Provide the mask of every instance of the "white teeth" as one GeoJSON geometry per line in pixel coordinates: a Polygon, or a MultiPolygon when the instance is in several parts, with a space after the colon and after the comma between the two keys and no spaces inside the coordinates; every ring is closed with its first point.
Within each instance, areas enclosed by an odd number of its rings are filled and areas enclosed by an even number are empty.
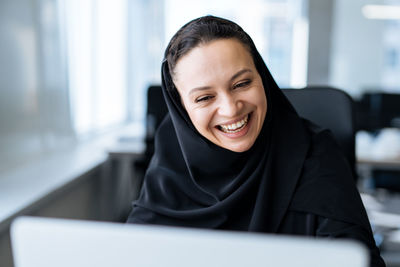
{"type": "Polygon", "coordinates": [[[237,122],[229,125],[220,125],[220,129],[225,132],[228,133],[234,133],[239,131],[247,124],[248,120],[248,115],[246,115],[246,117],[240,121],[237,122]]]}

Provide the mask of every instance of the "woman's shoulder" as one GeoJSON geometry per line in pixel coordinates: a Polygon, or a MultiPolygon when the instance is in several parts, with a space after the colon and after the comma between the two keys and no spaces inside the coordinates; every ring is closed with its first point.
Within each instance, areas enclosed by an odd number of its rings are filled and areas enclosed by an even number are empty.
{"type": "Polygon", "coordinates": [[[304,162],[302,170],[291,205],[292,209],[300,211],[310,212],[333,219],[344,221],[351,223],[365,222],[363,207],[353,176],[351,168],[339,146],[330,131],[319,127],[308,122],[306,122],[311,135],[311,144],[306,158],[304,162]]]}
{"type": "Polygon", "coordinates": [[[314,182],[318,184],[322,183],[337,184],[354,184],[354,180],[351,167],[342,150],[332,133],[329,129],[325,129],[318,126],[309,121],[304,121],[306,127],[310,135],[310,145],[304,162],[300,184],[314,182]]]}
{"type": "Polygon", "coordinates": [[[351,167],[342,149],[332,133],[330,129],[323,128],[307,120],[302,120],[311,138],[310,146],[307,155],[306,162],[317,163],[316,166],[321,166],[321,164],[329,169],[333,168],[337,170],[345,169],[352,177],[351,167]],[[340,167],[340,169],[336,168],[340,167]]]}
{"type": "Polygon", "coordinates": [[[304,125],[311,137],[311,152],[319,154],[320,153],[326,152],[327,149],[332,150],[332,149],[336,151],[336,150],[341,151],[340,147],[333,134],[329,129],[321,127],[308,120],[304,119],[303,118],[303,123],[304,125]]]}

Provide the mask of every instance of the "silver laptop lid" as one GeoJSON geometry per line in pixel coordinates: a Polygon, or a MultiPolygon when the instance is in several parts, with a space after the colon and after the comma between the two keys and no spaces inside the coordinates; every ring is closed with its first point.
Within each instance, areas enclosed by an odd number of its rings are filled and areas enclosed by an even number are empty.
{"type": "Polygon", "coordinates": [[[361,245],[352,241],[317,239],[311,238],[223,231],[207,230],[154,226],[132,225],[113,223],[96,222],[28,217],[21,217],[12,222],[11,233],[13,255],[16,267],[86,267],[90,266],[103,267],[117,266],[180,267],[205,267],[219,267],[223,266],[236,267],[250,266],[254,267],[271,266],[294,267],[292,266],[307,267],[319,266],[330,267],[368,267],[368,257],[367,250],[361,245]]]}

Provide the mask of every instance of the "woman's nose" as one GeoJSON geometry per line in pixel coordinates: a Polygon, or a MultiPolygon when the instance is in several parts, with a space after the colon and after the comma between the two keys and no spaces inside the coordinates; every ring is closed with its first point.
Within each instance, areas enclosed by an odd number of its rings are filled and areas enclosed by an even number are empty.
{"type": "Polygon", "coordinates": [[[220,115],[228,117],[233,117],[239,114],[242,105],[241,101],[238,100],[233,96],[229,94],[223,96],[221,96],[221,100],[219,104],[218,110],[220,115]]]}

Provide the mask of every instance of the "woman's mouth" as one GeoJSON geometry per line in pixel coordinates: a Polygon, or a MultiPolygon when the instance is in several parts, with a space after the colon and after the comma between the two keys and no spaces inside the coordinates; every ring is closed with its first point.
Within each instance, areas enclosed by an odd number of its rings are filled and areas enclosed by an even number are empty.
{"type": "Polygon", "coordinates": [[[249,119],[249,114],[247,114],[244,118],[239,121],[236,122],[231,124],[224,124],[218,125],[218,129],[224,132],[225,133],[236,133],[240,131],[245,128],[248,123],[249,119]]]}

